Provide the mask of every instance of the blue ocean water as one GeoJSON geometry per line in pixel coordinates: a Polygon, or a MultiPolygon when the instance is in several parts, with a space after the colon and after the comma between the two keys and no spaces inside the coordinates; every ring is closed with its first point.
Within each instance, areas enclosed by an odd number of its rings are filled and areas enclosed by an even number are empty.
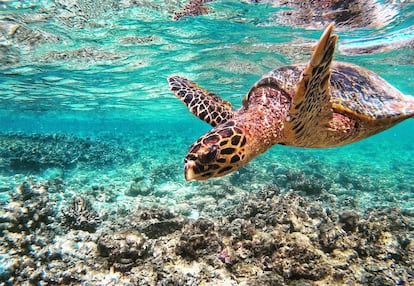
{"type": "MultiPolygon", "coordinates": [[[[58,0],[53,1],[0,1],[0,145],[2,157],[0,161],[0,200],[4,206],[17,186],[25,181],[63,180],[66,189],[60,194],[63,201],[77,194],[89,195],[96,209],[132,208],[145,205],[170,206],[190,217],[197,217],[204,212],[203,206],[209,203],[209,190],[232,187],[243,194],[253,193],[272,183],[285,191],[296,190],[306,197],[360,210],[376,207],[392,206],[414,213],[414,120],[408,120],[382,133],[357,143],[337,148],[312,150],[277,145],[234,174],[207,182],[184,182],[183,159],[190,145],[211,127],[189,113],[185,106],[170,92],[166,79],[174,73],[188,78],[239,107],[242,98],[262,75],[280,66],[308,61],[314,45],[329,21],[299,22],[283,18],[283,13],[292,9],[275,1],[205,1],[209,14],[184,17],[178,21],[172,20],[174,12],[185,6],[188,1],[181,0],[161,1],[58,0]],[[10,163],[11,157],[31,152],[35,161],[26,161],[21,168],[10,163]],[[131,183],[139,179],[148,190],[131,191],[131,183]],[[76,144],[89,147],[95,143],[96,152],[74,148],[76,144]],[[46,143],[38,143],[45,138],[52,142],[45,150],[39,151],[46,143]],[[105,190],[97,194],[89,192],[101,187],[105,190]]],[[[335,32],[340,36],[335,59],[360,65],[376,72],[404,93],[414,95],[414,3],[410,1],[373,1],[385,9],[367,17],[379,18],[369,24],[339,25],[335,32]]]]}
{"type": "MultiPolygon", "coordinates": [[[[276,14],[287,8],[266,3],[258,4],[235,1],[219,1],[209,4],[211,14],[195,17],[186,17],[179,21],[172,21],[172,13],[185,5],[184,1],[162,1],[155,3],[148,1],[101,1],[96,5],[94,1],[9,1],[1,3],[2,47],[0,83],[1,132],[46,133],[68,133],[96,137],[106,133],[118,137],[129,136],[139,141],[141,136],[152,138],[139,143],[154,149],[147,155],[161,163],[169,157],[172,149],[181,156],[174,157],[174,162],[179,169],[188,146],[209,127],[190,114],[168,89],[166,78],[174,73],[184,76],[228,100],[235,106],[240,106],[242,97],[262,74],[283,65],[307,61],[313,45],[320,35],[322,28],[286,26],[278,23],[276,14]],[[181,143],[178,149],[175,145],[177,140],[181,143]]],[[[412,34],[413,24],[413,3],[402,3],[394,8],[397,12],[386,25],[378,29],[367,27],[344,29],[340,25],[337,32],[340,38],[336,59],[361,65],[376,72],[406,94],[414,94],[412,34]],[[355,46],[370,46],[372,51],[349,54],[355,46]],[[384,51],[375,52],[375,47],[389,45],[384,51]]],[[[388,149],[404,171],[397,172],[410,186],[414,184],[411,146],[414,123],[410,119],[399,126],[366,141],[346,147],[332,150],[310,151],[281,147],[264,155],[264,160],[281,152],[305,153],[315,157],[324,156],[336,161],[339,153],[351,166],[357,162],[374,164],[396,174],[382,152],[388,149]],[[371,148],[373,156],[365,157],[360,154],[371,148]]]]}

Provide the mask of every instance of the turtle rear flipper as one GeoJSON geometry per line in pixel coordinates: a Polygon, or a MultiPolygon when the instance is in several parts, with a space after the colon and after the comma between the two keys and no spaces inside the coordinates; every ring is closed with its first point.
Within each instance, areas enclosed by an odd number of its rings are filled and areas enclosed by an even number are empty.
{"type": "Polygon", "coordinates": [[[170,76],[168,80],[171,91],[189,108],[190,112],[202,120],[214,127],[221,123],[225,122],[234,117],[234,112],[230,103],[222,99],[214,93],[211,93],[192,82],[184,78],[177,76],[170,76]]]}
{"type": "Polygon", "coordinates": [[[321,133],[325,133],[328,125],[333,115],[332,103],[330,101],[330,88],[331,67],[337,39],[337,35],[331,35],[334,25],[332,22],[326,29],[319,41],[313,53],[312,57],[303,72],[302,77],[297,86],[295,95],[290,108],[290,118],[286,125],[286,134],[288,142],[293,142],[295,146],[311,146],[321,141],[321,133]]]}

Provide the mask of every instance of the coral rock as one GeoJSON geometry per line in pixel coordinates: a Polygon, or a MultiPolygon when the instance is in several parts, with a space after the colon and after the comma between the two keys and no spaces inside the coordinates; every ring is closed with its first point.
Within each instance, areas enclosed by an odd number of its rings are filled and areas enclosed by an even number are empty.
{"type": "Polygon", "coordinates": [[[100,219],[97,213],[93,208],[91,202],[87,199],[83,197],[79,196],[74,196],[70,202],[68,207],[62,209],[61,214],[62,212],[64,224],[70,228],[79,230],[83,230],[91,232],[95,231],[97,226],[100,222],[100,219]]]}
{"type": "Polygon", "coordinates": [[[103,236],[98,239],[98,251],[99,255],[108,259],[109,264],[113,266],[116,271],[125,272],[130,270],[136,265],[138,259],[143,258],[148,254],[148,250],[149,246],[144,237],[140,233],[136,232],[129,233],[122,233],[108,234],[103,236]]]}
{"type": "Polygon", "coordinates": [[[211,254],[218,255],[222,248],[222,243],[220,238],[216,232],[214,224],[210,221],[205,219],[200,219],[190,223],[184,228],[179,239],[179,243],[176,249],[176,253],[180,255],[185,258],[194,259],[211,254]]]}

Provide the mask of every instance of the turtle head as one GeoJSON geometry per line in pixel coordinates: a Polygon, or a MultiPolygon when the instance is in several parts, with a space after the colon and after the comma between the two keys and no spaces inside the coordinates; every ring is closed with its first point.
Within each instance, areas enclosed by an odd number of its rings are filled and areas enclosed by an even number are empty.
{"type": "Polygon", "coordinates": [[[214,177],[220,177],[236,170],[248,162],[245,147],[247,139],[245,135],[241,129],[235,126],[234,121],[229,121],[213,129],[200,138],[193,144],[190,146],[189,151],[184,160],[185,164],[185,177],[187,181],[192,180],[205,180],[214,177]]]}

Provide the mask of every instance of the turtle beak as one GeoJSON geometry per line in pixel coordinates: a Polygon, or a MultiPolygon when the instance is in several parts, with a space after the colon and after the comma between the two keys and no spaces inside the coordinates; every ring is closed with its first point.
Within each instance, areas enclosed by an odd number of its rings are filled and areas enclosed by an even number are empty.
{"type": "Polygon", "coordinates": [[[184,171],[186,181],[194,180],[196,177],[196,175],[194,171],[195,162],[193,161],[189,161],[185,164],[184,171]]]}

